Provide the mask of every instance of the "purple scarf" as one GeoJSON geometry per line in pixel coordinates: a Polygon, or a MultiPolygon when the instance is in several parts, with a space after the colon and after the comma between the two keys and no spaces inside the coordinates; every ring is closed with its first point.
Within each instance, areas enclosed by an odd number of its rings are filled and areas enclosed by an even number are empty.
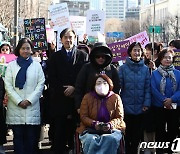
{"type": "Polygon", "coordinates": [[[91,91],[91,95],[95,97],[96,99],[101,100],[101,104],[99,110],[97,109],[98,110],[97,115],[97,119],[99,122],[103,122],[106,123],[110,121],[110,115],[108,110],[106,106],[106,102],[109,97],[115,93],[111,91],[106,95],[107,96],[102,97],[98,95],[97,94],[94,90],[92,93],[91,91]]]}

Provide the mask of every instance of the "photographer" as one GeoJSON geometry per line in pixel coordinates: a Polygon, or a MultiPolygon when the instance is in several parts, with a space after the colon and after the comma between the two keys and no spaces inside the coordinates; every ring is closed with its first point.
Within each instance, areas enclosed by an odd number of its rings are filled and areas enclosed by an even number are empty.
{"type": "Polygon", "coordinates": [[[95,79],[93,83],[92,90],[92,91],[86,94],[83,99],[81,104],[80,111],[80,117],[81,121],[80,126],[77,130],[77,131],[80,135],[79,137],[83,146],[83,150],[84,154],[105,153],[107,153],[116,154],[119,146],[120,140],[122,136],[120,131],[124,131],[125,127],[125,124],[123,120],[124,116],[124,114],[122,102],[119,96],[112,91],[113,87],[113,85],[112,81],[108,76],[104,74],[99,74],[95,79]],[[96,138],[96,140],[93,139],[96,138]]]}

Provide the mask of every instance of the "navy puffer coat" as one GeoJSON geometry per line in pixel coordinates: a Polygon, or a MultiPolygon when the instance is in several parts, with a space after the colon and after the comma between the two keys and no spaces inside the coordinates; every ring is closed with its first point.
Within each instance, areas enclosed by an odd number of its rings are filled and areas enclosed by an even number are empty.
{"type": "Polygon", "coordinates": [[[125,114],[129,114],[136,115],[143,113],[142,109],[144,106],[149,107],[151,102],[150,82],[150,75],[148,67],[145,65],[143,60],[139,60],[141,61],[137,63],[133,62],[130,58],[126,58],[126,63],[120,67],[119,72],[120,83],[121,89],[121,93],[120,93],[122,100],[125,112],[125,114]]]}

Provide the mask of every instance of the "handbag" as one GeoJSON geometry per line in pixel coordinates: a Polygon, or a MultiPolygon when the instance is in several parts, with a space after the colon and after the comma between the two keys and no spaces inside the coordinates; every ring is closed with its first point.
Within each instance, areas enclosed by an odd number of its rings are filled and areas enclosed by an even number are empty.
{"type": "Polygon", "coordinates": [[[88,127],[86,128],[88,133],[91,134],[96,134],[100,135],[105,134],[111,134],[112,132],[112,130],[110,129],[107,131],[100,130],[96,130],[95,128],[88,127]]]}

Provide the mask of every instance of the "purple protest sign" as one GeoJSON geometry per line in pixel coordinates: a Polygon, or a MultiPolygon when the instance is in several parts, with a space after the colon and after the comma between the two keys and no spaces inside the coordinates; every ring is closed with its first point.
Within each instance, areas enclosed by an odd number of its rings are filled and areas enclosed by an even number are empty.
{"type": "Polygon", "coordinates": [[[176,49],[175,51],[174,49],[175,55],[175,57],[173,65],[174,65],[176,69],[180,70],[180,49],[176,49]]]}
{"type": "Polygon", "coordinates": [[[112,62],[117,62],[121,60],[125,60],[127,56],[127,50],[130,44],[129,40],[127,40],[123,41],[114,43],[108,44],[108,46],[111,50],[113,54],[113,58],[112,62]]]}

